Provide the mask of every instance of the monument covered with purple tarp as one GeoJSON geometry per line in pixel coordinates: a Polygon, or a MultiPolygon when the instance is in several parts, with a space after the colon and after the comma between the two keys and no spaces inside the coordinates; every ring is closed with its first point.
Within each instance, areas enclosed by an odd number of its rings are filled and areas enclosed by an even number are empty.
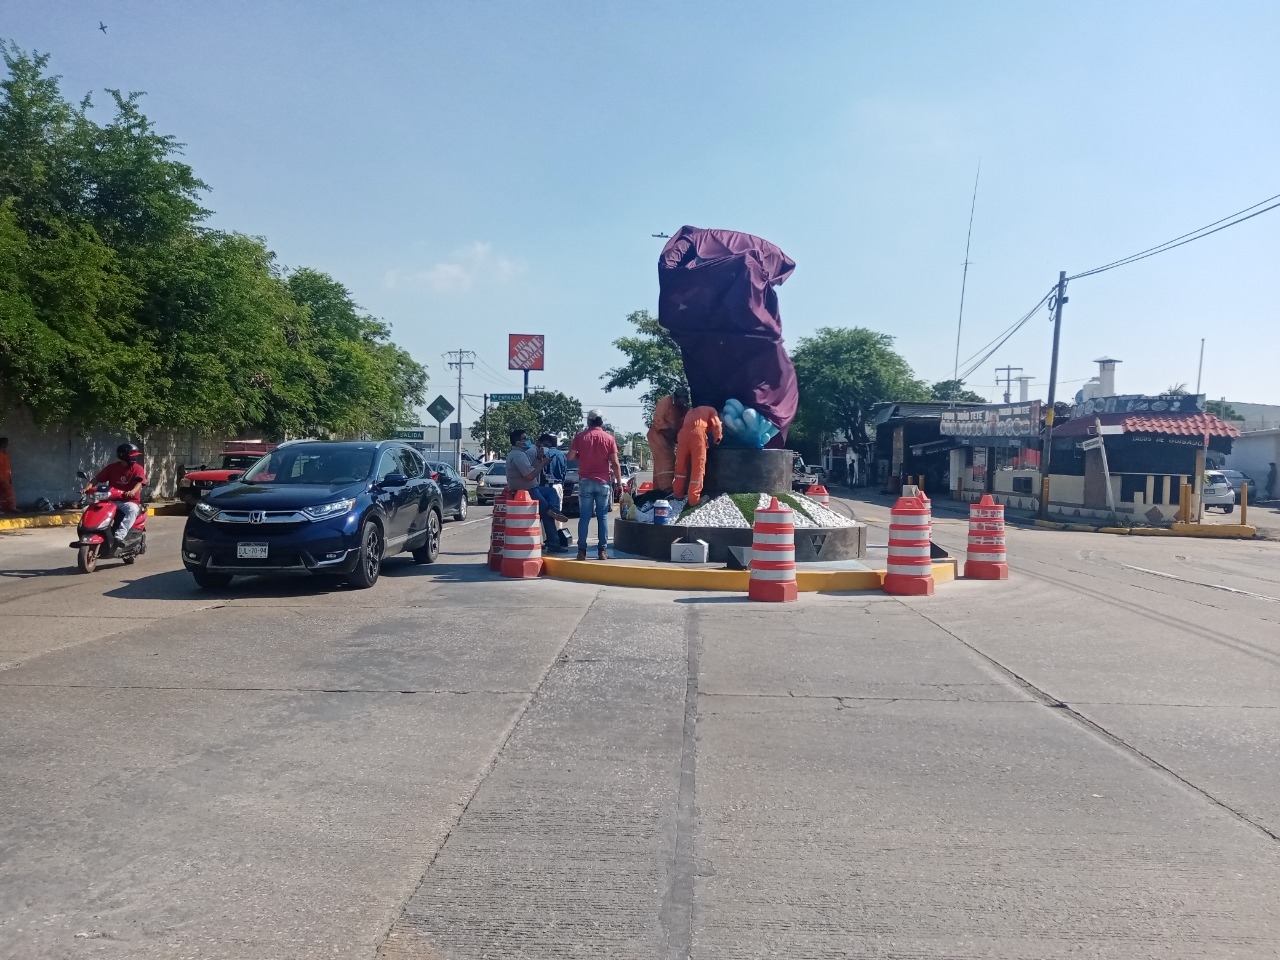
{"type": "Polygon", "coordinates": [[[798,406],[798,390],[794,367],[783,346],[776,287],[790,276],[796,265],[778,247],[758,237],[734,231],[683,226],[666,244],[659,259],[659,321],[680,347],[693,405],[712,405],[719,411],[730,397],[758,410],[780,430],[767,446],[782,447],[798,406]]]}

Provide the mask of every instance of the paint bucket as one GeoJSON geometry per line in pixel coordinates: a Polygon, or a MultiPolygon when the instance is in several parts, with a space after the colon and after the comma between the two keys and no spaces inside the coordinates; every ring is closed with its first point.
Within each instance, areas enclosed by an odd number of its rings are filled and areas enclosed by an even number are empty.
{"type": "Polygon", "coordinates": [[[670,504],[666,499],[655,501],[653,508],[653,523],[656,525],[664,525],[668,524],[671,508],[670,504]]]}

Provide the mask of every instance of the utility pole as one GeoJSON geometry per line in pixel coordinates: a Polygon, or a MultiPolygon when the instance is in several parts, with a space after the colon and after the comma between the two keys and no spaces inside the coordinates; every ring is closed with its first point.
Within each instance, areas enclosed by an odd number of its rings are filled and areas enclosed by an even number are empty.
{"type": "Polygon", "coordinates": [[[1205,338],[1201,338],[1199,361],[1197,373],[1196,390],[1195,389],[1196,396],[1200,394],[1203,363],[1205,342],[1205,338]]]}
{"type": "Polygon", "coordinates": [[[1040,511],[1041,517],[1047,517],[1049,497],[1049,469],[1051,457],[1053,427],[1055,418],[1054,409],[1056,394],[1060,338],[1063,307],[1068,300],[1065,294],[1067,280],[1065,271],[1061,271],[1055,294],[1051,302],[1054,318],[1050,376],[1048,388],[1047,408],[1045,412],[1046,430],[1041,461],[1042,481],[1040,511]]]}
{"type": "Polygon", "coordinates": [[[455,439],[455,450],[454,465],[455,469],[461,470],[461,439],[463,395],[462,388],[463,368],[476,366],[473,359],[476,355],[474,351],[460,349],[456,351],[450,351],[445,354],[451,358],[447,365],[451,368],[456,367],[458,371],[457,394],[457,439],[455,439]]]}
{"type": "Polygon", "coordinates": [[[484,461],[488,459],[489,450],[488,445],[489,440],[488,423],[488,416],[489,394],[485,393],[483,396],[482,426],[484,439],[481,460],[484,461]]]}
{"type": "Polygon", "coordinates": [[[1016,379],[1012,375],[1014,371],[1021,373],[1024,368],[1007,366],[1005,368],[996,368],[996,382],[998,386],[1002,381],[1005,385],[1004,396],[1004,403],[1008,405],[1011,401],[1011,384],[1016,379]],[[1003,382],[1000,377],[1001,373],[1005,374],[1003,382]]]}

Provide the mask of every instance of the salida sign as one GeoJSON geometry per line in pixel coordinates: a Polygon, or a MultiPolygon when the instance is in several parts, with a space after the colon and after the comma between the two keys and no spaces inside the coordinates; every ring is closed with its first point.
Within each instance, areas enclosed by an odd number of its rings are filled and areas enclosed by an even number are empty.
{"type": "Polygon", "coordinates": [[[509,370],[544,370],[544,343],[545,339],[544,335],[509,334],[509,370]]]}

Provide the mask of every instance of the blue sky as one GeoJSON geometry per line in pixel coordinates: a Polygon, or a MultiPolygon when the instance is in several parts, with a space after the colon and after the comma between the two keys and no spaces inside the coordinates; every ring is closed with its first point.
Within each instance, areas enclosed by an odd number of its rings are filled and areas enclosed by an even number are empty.
{"type": "MultiPolygon", "coordinates": [[[[612,345],[632,309],[656,309],[656,234],[689,224],[747,230],[779,244],[799,265],[779,295],[789,344],[823,326],[860,325],[890,333],[918,375],[931,381],[951,377],[966,226],[975,170],[982,163],[960,354],[966,358],[1028,310],[1066,269],[1071,275],[1159,243],[1280,192],[1280,58],[1275,55],[1280,3],[993,3],[523,2],[69,2],[0,0],[0,35],[51,55],[69,100],[105,87],[147,91],[144,108],[212,187],[213,225],[265,236],[284,264],[314,266],[339,278],[432,373],[431,395],[456,391],[443,351],[474,349],[483,363],[463,379],[467,394],[517,389],[519,376],[505,371],[508,332],[545,333],[548,367],[532,381],[608,407],[615,426],[641,427],[634,395],[602,392],[600,375],[622,359],[612,345]]],[[[1157,392],[1176,381],[1194,385],[1201,336],[1206,338],[1203,392],[1249,402],[1280,403],[1279,210],[1167,254],[1071,284],[1063,335],[1059,397],[1072,395],[1103,354],[1120,358],[1120,392],[1157,392]]],[[[1047,382],[1051,327],[1043,311],[970,379],[970,386],[995,400],[994,367],[1011,364],[1047,382]]]]}

